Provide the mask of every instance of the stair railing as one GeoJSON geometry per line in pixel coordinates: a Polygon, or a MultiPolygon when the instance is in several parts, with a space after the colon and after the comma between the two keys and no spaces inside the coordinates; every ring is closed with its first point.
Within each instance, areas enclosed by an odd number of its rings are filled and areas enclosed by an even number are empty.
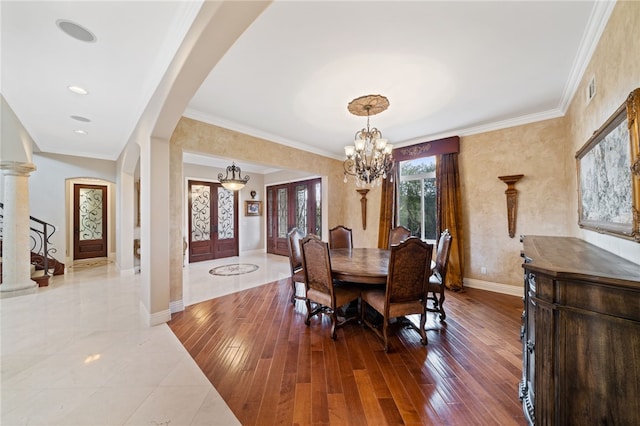
{"type": "MultiPolygon", "coordinates": [[[[49,261],[53,254],[57,252],[57,248],[51,247],[50,237],[56,232],[56,227],[53,225],[32,216],[29,216],[31,222],[30,227],[30,231],[32,259],[33,264],[33,255],[34,253],[42,258],[42,264],[36,265],[42,267],[45,275],[49,275],[49,261]]],[[[4,205],[0,201],[0,239],[2,239],[3,231],[3,215],[4,205]]]]}

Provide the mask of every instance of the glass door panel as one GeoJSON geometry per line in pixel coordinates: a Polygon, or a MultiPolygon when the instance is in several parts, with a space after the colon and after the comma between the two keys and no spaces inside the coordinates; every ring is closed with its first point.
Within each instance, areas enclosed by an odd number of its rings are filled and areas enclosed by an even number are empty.
{"type": "Polygon", "coordinates": [[[288,255],[288,249],[287,234],[294,226],[301,230],[303,234],[314,233],[321,236],[321,179],[310,180],[271,186],[267,188],[267,252],[282,255],[288,255]]]}

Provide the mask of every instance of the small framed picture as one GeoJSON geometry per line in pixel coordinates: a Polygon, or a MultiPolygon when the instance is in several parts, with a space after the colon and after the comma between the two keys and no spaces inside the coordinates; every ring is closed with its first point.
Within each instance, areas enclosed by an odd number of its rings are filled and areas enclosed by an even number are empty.
{"type": "Polygon", "coordinates": [[[261,216],[262,214],[262,202],[260,201],[255,201],[251,200],[253,201],[245,201],[245,215],[248,216],[261,216]]]}

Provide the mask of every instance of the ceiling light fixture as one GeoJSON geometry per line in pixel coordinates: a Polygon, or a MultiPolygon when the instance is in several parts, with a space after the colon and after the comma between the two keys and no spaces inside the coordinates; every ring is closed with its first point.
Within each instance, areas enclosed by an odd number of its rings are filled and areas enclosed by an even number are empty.
{"type": "Polygon", "coordinates": [[[72,115],[71,114],[70,118],[74,119],[74,120],[87,123],[92,121],[90,119],[82,116],[72,115]]]}
{"type": "Polygon", "coordinates": [[[392,172],[394,165],[392,154],[393,145],[387,143],[387,139],[382,139],[382,132],[375,128],[370,128],[369,117],[386,110],[389,105],[388,99],[381,95],[367,95],[352,100],[348,105],[348,109],[353,115],[362,116],[367,116],[367,126],[355,134],[354,146],[344,146],[346,158],[344,162],[344,182],[347,183],[347,174],[355,176],[356,180],[356,186],[360,187],[367,185],[376,186],[381,184],[381,180],[386,179],[388,175],[393,179],[392,172]]]}
{"type": "Polygon", "coordinates": [[[88,133],[87,131],[79,129],[75,130],[74,129],[74,133],[82,135],[87,135],[88,133]]]}
{"type": "Polygon", "coordinates": [[[233,162],[232,165],[226,168],[226,175],[224,178],[222,173],[218,173],[218,178],[223,187],[228,190],[232,191],[236,191],[244,187],[249,180],[249,176],[247,174],[243,179],[241,176],[241,171],[240,167],[235,165],[233,162]],[[229,173],[231,173],[231,177],[229,177],[229,173]]]}
{"type": "Polygon", "coordinates": [[[67,87],[71,92],[82,95],[87,95],[89,92],[85,89],[82,87],[74,85],[71,85],[67,87]]]}

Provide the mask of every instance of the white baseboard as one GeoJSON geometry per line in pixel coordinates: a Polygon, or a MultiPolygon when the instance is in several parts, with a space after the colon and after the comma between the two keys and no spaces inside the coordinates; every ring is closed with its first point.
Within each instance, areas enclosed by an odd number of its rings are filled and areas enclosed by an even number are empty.
{"type": "Polygon", "coordinates": [[[183,300],[177,300],[179,301],[170,302],[169,306],[169,310],[171,314],[178,312],[184,311],[184,305],[183,300]]]}
{"type": "Polygon", "coordinates": [[[120,276],[129,276],[137,274],[135,268],[130,268],[128,269],[121,269],[119,270],[120,276]]]}
{"type": "Polygon", "coordinates": [[[140,311],[143,317],[146,321],[146,324],[151,327],[165,323],[171,320],[171,313],[169,309],[158,312],[151,314],[148,312],[145,306],[141,300],[140,305],[140,311]]]}
{"type": "Polygon", "coordinates": [[[469,278],[464,278],[464,286],[467,287],[490,291],[505,294],[521,297],[523,297],[524,293],[524,287],[492,282],[469,278]]]}
{"type": "Polygon", "coordinates": [[[239,256],[253,255],[262,254],[266,252],[266,250],[264,249],[252,249],[254,250],[249,250],[243,251],[239,253],[239,256]]]}

